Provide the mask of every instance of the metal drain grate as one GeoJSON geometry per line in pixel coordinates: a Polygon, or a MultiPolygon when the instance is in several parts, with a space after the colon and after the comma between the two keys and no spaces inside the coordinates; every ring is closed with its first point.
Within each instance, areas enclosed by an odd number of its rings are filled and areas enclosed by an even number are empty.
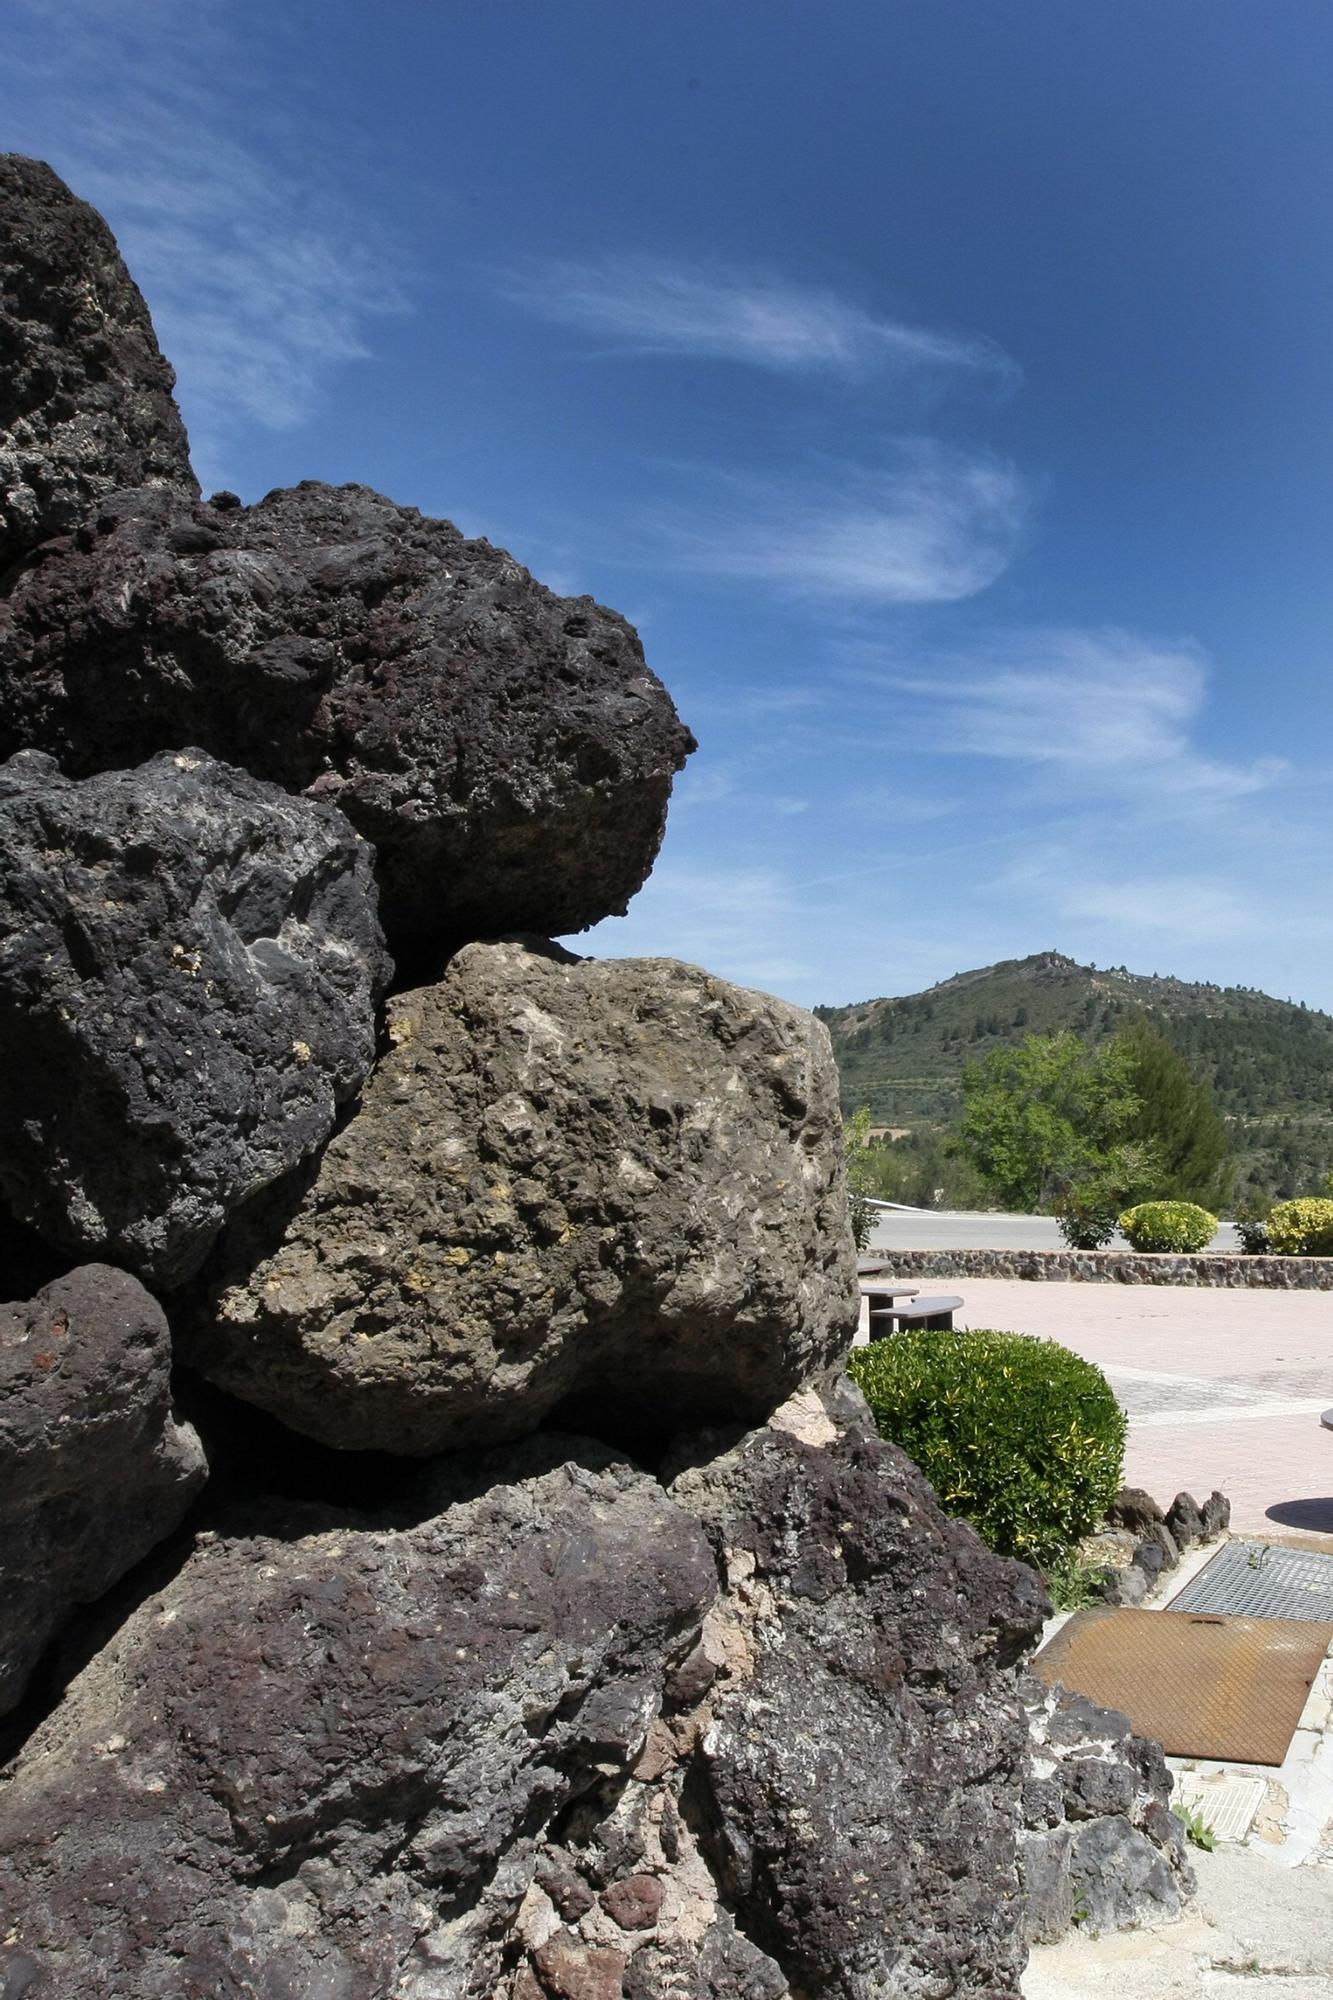
{"type": "Polygon", "coordinates": [[[1266,1781],[1221,1773],[1204,1775],[1188,1772],[1176,1776],[1172,1802],[1173,1808],[1198,1814],[1217,1839],[1230,1842],[1241,1842],[1246,1839],[1268,1788],[1266,1781]]]}
{"type": "Polygon", "coordinates": [[[1333,1556],[1242,1540],[1233,1540],[1170,1602],[1169,1610],[1301,1621],[1333,1621],[1333,1556]]]}
{"type": "Polygon", "coordinates": [[[1333,1623],[1259,1619],[1202,1613],[1095,1608],[1076,1612],[1037,1655],[1032,1668],[1048,1685],[1057,1682],[1129,1717],[1135,1732],[1161,1743],[1167,1754],[1246,1764],[1281,1765],[1333,1636],[1333,1623]]]}

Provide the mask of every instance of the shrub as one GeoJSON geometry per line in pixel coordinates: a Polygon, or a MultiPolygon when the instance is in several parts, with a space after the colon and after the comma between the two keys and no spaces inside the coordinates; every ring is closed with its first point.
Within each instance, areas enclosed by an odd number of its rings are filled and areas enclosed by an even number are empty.
{"type": "Polygon", "coordinates": [[[1182,1201],[1165,1200],[1142,1203],[1126,1211],[1119,1218],[1120,1227],[1135,1250],[1146,1252],[1168,1252],[1189,1253],[1203,1250],[1211,1240],[1218,1226],[1216,1217],[1196,1204],[1182,1201]]]}
{"type": "Polygon", "coordinates": [[[871,1408],[881,1435],[900,1446],[930,1480],[946,1513],[968,1518],[990,1548],[1044,1566],[1095,1528],[1121,1486],[1126,1419],[1100,1370],[1057,1343],[1029,1336],[997,1332],[944,1333],[908,1331],[853,1352],[849,1365],[871,1408]]]}
{"type": "Polygon", "coordinates": [[[1269,1205],[1257,1196],[1247,1201],[1236,1213],[1235,1226],[1244,1253],[1248,1255],[1263,1255],[1270,1251],[1268,1224],[1269,1205]]]}
{"type": "Polygon", "coordinates": [[[1055,1207],[1058,1228],[1063,1239],[1069,1247],[1080,1250],[1096,1250],[1104,1247],[1116,1233],[1118,1204],[1109,1196],[1098,1192],[1074,1189],[1058,1200],[1055,1207]]]}
{"type": "Polygon", "coordinates": [[[1274,1205],[1268,1217],[1268,1235],[1271,1249],[1277,1254],[1314,1256],[1333,1255],[1333,1198],[1309,1197],[1280,1202],[1274,1205]]]}

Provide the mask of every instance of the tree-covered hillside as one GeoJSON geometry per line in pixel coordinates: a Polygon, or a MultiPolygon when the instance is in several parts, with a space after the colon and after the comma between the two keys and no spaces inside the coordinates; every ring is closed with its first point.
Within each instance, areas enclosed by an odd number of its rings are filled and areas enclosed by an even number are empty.
{"type": "Polygon", "coordinates": [[[958,974],[921,994],[814,1010],[830,1029],[841,1074],[844,1111],[869,1104],[874,1124],[918,1130],[952,1124],[961,1112],[960,1076],[965,1063],[1034,1033],[1051,1034],[1069,1028],[1095,1044],[1137,1015],[1149,1019],[1212,1086],[1233,1131],[1242,1187],[1281,1197],[1317,1188],[1333,1164],[1333,1017],[1247,988],[1227,988],[1080,964],[1054,951],[958,974]]]}

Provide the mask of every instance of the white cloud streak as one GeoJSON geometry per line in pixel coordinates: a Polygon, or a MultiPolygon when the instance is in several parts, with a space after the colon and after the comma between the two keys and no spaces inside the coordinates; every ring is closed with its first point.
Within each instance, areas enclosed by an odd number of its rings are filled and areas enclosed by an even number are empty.
{"type": "Polygon", "coordinates": [[[672,518],[660,523],[660,542],[668,561],[694,573],[767,583],[786,593],[881,605],[950,602],[976,595],[1001,576],[1021,544],[1030,505],[1029,488],[1015,467],[918,440],[896,447],[879,470],[853,464],[816,468],[803,480],[786,484],[728,480],[725,507],[702,498],[687,522],[672,518]]]}
{"type": "Polygon", "coordinates": [[[75,190],[105,213],[153,312],[162,346],[177,369],[179,394],[198,458],[225,457],[225,440],[239,419],[279,430],[299,424],[319,405],[339,368],[369,356],[367,330],[374,316],[405,310],[405,301],[375,228],[338,194],[338,164],[316,122],[293,103],[265,97],[262,56],[234,44],[225,11],[207,0],[179,9],[126,0],[109,9],[96,0],[16,0],[31,29],[9,54],[10,144],[49,159],[75,190]],[[262,131],[262,142],[249,143],[236,135],[247,126],[262,131]]]}
{"type": "Polygon", "coordinates": [[[1157,797],[1163,805],[1221,802],[1263,790],[1284,767],[1269,757],[1244,765],[1210,757],[1194,740],[1207,693],[1207,663],[1193,644],[1155,640],[1114,628],[1099,630],[1060,629],[1014,634],[982,642],[965,655],[938,659],[930,673],[872,675],[879,685],[919,702],[927,712],[939,747],[958,753],[1028,763],[1085,792],[1157,797]]]}
{"type": "Polygon", "coordinates": [[[784,373],[823,373],[860,380],[881,372],[968,375],[1008,390],[1018,385],[1018,366],[994,343],[982,337],[929,329],[879,318],[833,293],[803,287],[778,278],[643,256],[610,256],[597,259],[539,259],[504,274],[500,282],[505,295],[539,317],[588,332],[631,352],[727,360],[784,373]]]}

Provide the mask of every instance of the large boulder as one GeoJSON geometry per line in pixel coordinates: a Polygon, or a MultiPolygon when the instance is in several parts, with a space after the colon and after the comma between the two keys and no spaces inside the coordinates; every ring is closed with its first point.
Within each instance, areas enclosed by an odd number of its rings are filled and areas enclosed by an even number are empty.
{"type": "Polygon", "coordinates": [[[1028,1730],[1011,1669],[1039,1632],[1045,1601],[1032,1571],[989,1554],[966,1524],[946,1519],[917,1467],[876,1435],[864,1406],[847,1385],[842,1407],[809,1391],[721,1457],[706,1440],[668,1490],[705,1525],[727,1583],[705,1631],[705,1645],[722,1665],[700,1737],[695,1815],[710,1826],[714,1869],[740,1926],[785,1970],[794,1992],[838,2000],[908,1996],[1017,1994],[1025,1955],[1016,1848],[1016,1803],[1028,1757],[1028,1730]]]}
{"type": "Polygon", "coordinates": [[[24,746],[49,751],[74,775],[136,762],[148,751],[194,744],[294,791],[337,803],[377,851],[384,926],[396,953],[421,961],[438,945],[516,929],[572,933],[623,909],[647,876],[661,839],[672,778],[694,746],[629,623],[587,598],[557,598],[506,553],[361,487],[303,483],[254,505],[196,505],[160,490],[118,496],[69,545],[44,551],[0,610],[0,755],[24,746]]]}
{"type": "Polygon", "coordinates": [[[69,531],[107,492],[163,482],[188,498],[197,494],[184,427],[173,399],[174,373],[159,351],[146,304],[126,269],[107,224],[42,161],[0,154],[0,576],[38,543],[69,531]]]}
{"type": "Polygon", "coordinates": [[[230,1208],[298,1163],[330,1134],[339,1105],[357,1090],[375,1055],[375,1004],[389,971],[376,921],[369,850],[334,807],[297,799],[193,751],[78,783],[60,775],[50,757],[23,752],[0,770],[0,1184],[18,1216],[74,1255],[121,1261],[160,1287],[178,1284],[198,1267],[230,1208]]]}
{"type": "Polygon", "coordinates": [[[43,1649],[75,1608],[99,1597],[178,1524],[206,1475],[203,1453],[193,1429],[174,1420],[170,1406],[170,1335],[160,1307],[132,1276],[108,1266],[87,1265],[48,1285],[28,1302],[0,1306],[0,1651],[0,1714],[15,1706],[43,1649]]]}
{"type": "Polygon", "coordinates": [[[1016,1995],[1025,1946],[1015,1846],[1028,1733],[1011,1666],[1038,1627],[1043,1603],[1032,1572],[989,1556],[966,1527],[944,1518],[916,1469],[876,1436],[849,1392],[806,1389],[756,1433],[692,1437],[672,1455],[670,1490],[597,1445],[547,1434],[487,1455],[462,1454],[427,1467],[387,1514],[278,1502],[218,1520],[169,1582],[139,1605],[21,1752],[0,1789],[0,1833],[7,1869],[0,1993],[122,2000],[293,2000],[754,2000],[1016,1995]]]}
{"type": "Polygon", "coordinates": [[[189,1358],[212,1380],[331,1445],[417,1454],[519,1436],[556,1412],[605,1436],[727,1419],[757,1421],[851,1344],[858,1300],[843,1184],[837,1085],[826,1030],[804,1011],[668,960],[591,961],[522,941],[465,947],[439,984],[396,996],[388,1007],[388,1051],[299,1201],[285,1188],[246,1208],[228,1230],[204,1300],[183,1333],[189,1358]]]}
{"type": "Polygon", "coordinates": [[[223,1520],[159,1593],[146,1599],[71,1687],[59,1711],[32,1736],[0,1792],[0,1842],[6,1857],[0,1993],[36,2000],[179,2000],[188,1993],[214,2000],[490,2000],[513,1952],[512,1933],[547,1831],[589,1788],[625,1779],[659,1710],[670,1666],[692,1650],[717,1584],[705,1537],[651,1478],[588,1446],[547,1437],[491,1463],[424,1472],[412,1516],[379,1523],[330,1507],[271,1504],[260,1517],[223,1520]]]}
{"type": "Polygon", "coordinates": [[[1080,1923],[1093,1933],[1148,1926],[1174,1918],[1197,1885],[1189,1863],[1182,1822],[1169,1811],[1172,1781],[1159,1743],[1133,1735],[1128,1719],[1056,1684],[1050,1688],[1028,1674],[1019,1684],[1029,1718],[1031,1751],[1022,1793],[1023,1817],[1019,1851],[1028,1941],[1052,1943],[1080,1923]]]}

